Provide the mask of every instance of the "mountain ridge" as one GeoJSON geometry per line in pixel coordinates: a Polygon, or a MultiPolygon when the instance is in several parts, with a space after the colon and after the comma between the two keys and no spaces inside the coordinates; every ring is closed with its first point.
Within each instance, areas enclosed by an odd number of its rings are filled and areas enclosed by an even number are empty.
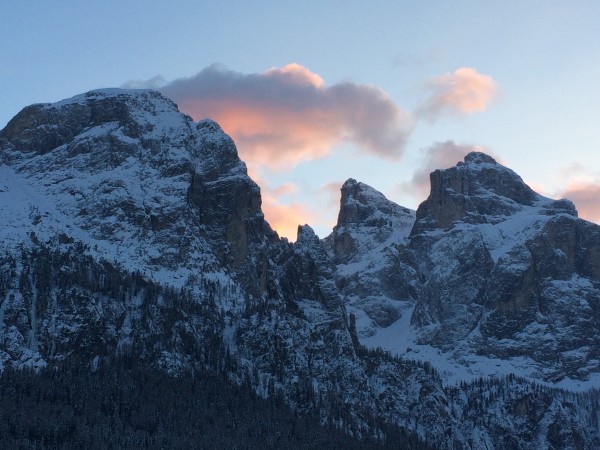
{"type": "Polygon", "coordinates": [[[249,178],[233,142],[213,120],[194,122],[171,101],[151,91],[98,90],[54,104],[28,106],[0,132],[0,202],[8,213],[0,217],[0,368],[52,366],[73,358],[93,362],[131,354],[167,374],[176,375],[204,367],[223,372],[234,382],[247,382],[262,397],[280,397],[298,413],[315,415],[355,436],[378,436],[380,421],[414,432],[424,441],[442,448],[487,446],[535,448],[542,442],[568,449],[574,433],[589,449],[599,442],[598,397],[594,393],[600,379],[600,227],[577,218],[571,202],[545,199],[529,189],[516,174],[482,153],[469,154],[458,166],[432,173],[432,193],[416,212],[398,206],[371,187],[352,179],[343,185],[338,223],[326,239],[319,239],[308,225],[299,227],[297,242],[280,239],[263,217],[259,187],[249,178]],[[566,415],[570,415],[569,431],[557,436],[566,415]],[[585,398],[562,392],[558,387],[585,392],[585,398]],[[529,398],[536,414],[521,413],[529,398]],[[481,404],[484,377],[488,408],[481,404]]]}

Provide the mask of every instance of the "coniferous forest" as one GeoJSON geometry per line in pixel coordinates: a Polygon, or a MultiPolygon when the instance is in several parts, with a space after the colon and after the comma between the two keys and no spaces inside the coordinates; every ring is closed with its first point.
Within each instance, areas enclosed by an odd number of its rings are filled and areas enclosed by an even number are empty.
{"type": "Polygon", "coordinates": [[[70,364],[59,369],[49,368],[37,373],[27,370],[5,370],[0,378],[0,448],[45,449],[87,448],[91,449],[156,448],[305,449],[359,449],[408,448],[417,445],[417,440],[392,429],[388,430],[386,442],[354,440],[340,431],[323,427],[313,418],[294,414],[277,398],[267,400],[257,397],[249,386],[231,384],[223,375],[206,372],[169,377],[130,358],[101,365],[91,372],[89,364],[70,364]]]}

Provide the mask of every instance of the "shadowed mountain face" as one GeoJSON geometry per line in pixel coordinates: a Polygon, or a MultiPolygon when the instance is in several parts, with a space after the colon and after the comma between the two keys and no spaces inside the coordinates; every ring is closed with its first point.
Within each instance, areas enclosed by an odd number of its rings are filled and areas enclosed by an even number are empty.
{"type": "Polygon", "coordinates": [[[260,190],[249,177],[232,140],[211,120],[196,122],[179,112],[175,104],[154,91],[98,90],[56,103],[26,107],[0,134],[0,369],[58,365],[70,361],[83,361],[93,367],[112,358],[135,358],[165,374],[189,373],[201,368],[223,372],[232,382],[249,384],[260,396],[281,399],[300,414],[311,414],[356,436],[380,436],[386,426],[400,427],[441,448],[537,448],[541,443],[565,449],[574,438],[591,448],[598,444],[598,396],[579,397],[547,387],[542,392],[531,380],[588,391],[600,381],[600,227],[579,219],[571,201],[547,199],[535,193],[514,173],[483,153],[472,153],[456,166],[431,173],[432,192],[415,212],[394,204],[372,188],[351,178],[342,187],[339,217],[331,235],[321,241],[308,225],[300,226],[295,244],[279,239],[262,216],[260,190]],[[487,409],[476,399],[487,395],[487,409]]]}

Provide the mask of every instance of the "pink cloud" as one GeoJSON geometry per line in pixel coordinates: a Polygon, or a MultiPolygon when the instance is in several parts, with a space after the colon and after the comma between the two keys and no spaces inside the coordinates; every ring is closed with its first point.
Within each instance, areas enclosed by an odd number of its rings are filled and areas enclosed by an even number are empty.
{"type": "Polygon", "coordinates": [[[275,196],[280,197],[292,195],[296,194],[297,191],[298,193],[298,188],[295,184],[291,183],[288,182],[281,185],[276,188],[270,190],[271,193],[275,196]]]}
{"type": "MultiPolygon", "coordinates": [[[[402,155],[408,138],[414,127],[414,117],[396,105],[387,93],[372,85],[345,82],[329,85],[317,74],[298,64],[290,64],[286,66],[248,74],[232,71],[220,65],[209,66],[194,76],[165,83],[159,76],[145,82],[132,80],[129,87],[148,87],[157,88],[177,103],[182,111],[199,120],[207,117],[217,121],[236,143],[241,158],[247,163],[249,174],[261,186],[265,216],[274,229],[291,240],[296,239],[297,225],[305,223],[334,226],[337,213],[341,183],[332,183],[313,191],[313,195],[321,195],[327,200],[309,204],[301,204],[297,186],[289,183],[274,188],[264,179],[269,170],[288,171],[299,163],[327,156],[338,143],[351,142],[362,152],[389,159],[399,159],[402,155]]],[[[434,79],[428,85],[432,95],[416,116],[435,120],[445,112],[466,114],[484,110],[495,94],[496,88],[492,79],[469,68],[461,68],[454,72],[434,79]]],[[[429,151],[422,169],[414,176],[409,188],[423,191],[426,196],[429,189],[428,175],[431,170],[453,165],[467,153],[480,147],[458,145],[450,141],[434,145],[429,151]]]]}
{"type": "Polygon", "coordinates": [[[253,174],[251,170],[249,174],[261,188],[262,210],[268,223],[281,237],[285,237],[292,241],[296,239],[298,225],[308,223],[315,223],[317,217],[308,207],[297,200],[297,196],[299,192],[298,186],[290,182],[274,186],[260,176],[258,172],[253,174]]]}
{"type": "Polygon", "coordinates": [[[430,96],[417,111],[417,115],[433,122],[445,114],[456,115],[465,115],[485,111],[490,103],[496,96],[498,91],[497,86],[493,79],[489,76],[478,73],[474,68],[462,67],[453,72],[431,79],[427,85],[427,90],[431,92],[430,96]]]}
{"type": "Polygon", "coordinates": [[[280,68],[274,68],[258,74],[241,74],[217,65],[210,66],[191,78],[179,79],[169,83],[160,88],[163,93],[177,102],[181,110],[197,120],[208,117],[218,122],[226,132],[233,137],[244,160],[276,170],[288,170],[301,161],[316,159],[327,155],[336,144],[345,141],[350,141],[366,152],[389,158],[397,158],[402,155],[407,138],[413,127],[412,116],[398,107],[385,92],[374,86],[345,82],[327,86],[319,75],[297,64],[291,64],[280,68]]]}
{"type": "Polygon", "coordinates": [[[290,204],[281,204],[276,197],[272,197],[268,195],[263,195],[263,202],[262,206],[264,214],[272,228],[282,237],[286,237],[291,241],[295,241],[296,238],[298,225],[308,223],[315,223],[312,215],[305,206],[295,201],[290,204]]]}
{"type": "Polygon", "coordinates": [[[576,206],[580,217],[596,223],[600,223],[600,184],[591,182],[572,182],[560,196],[572,200],[576,206]]]}
{"type": "Polygon", "coordinates": [[[533,190],[537,193],[547,197],[553,198],[553,193],[552,193],[547,189],[545,185],[536,181],[526,180],[524,180],[527,185],[533,190]]]}
{"type": "Polygon", "coordinates": [[[273,229],[277,231],[279,235],[287,238],[291,241],[296,240],[297,226],[307,223],[314,227],[332,228],[336,223],[339,206],[341,182],[332,182],[306,192],[301,192],[298,186],[292,183],[287,183],[277,186],[272,186],[264,179],[256,178],[257,183],[261,186],[262,208],[265,217],[273,229]],[[303,193],[314,198],[313,202],[306,204],[299,201],[299,197],[303,193]]]}

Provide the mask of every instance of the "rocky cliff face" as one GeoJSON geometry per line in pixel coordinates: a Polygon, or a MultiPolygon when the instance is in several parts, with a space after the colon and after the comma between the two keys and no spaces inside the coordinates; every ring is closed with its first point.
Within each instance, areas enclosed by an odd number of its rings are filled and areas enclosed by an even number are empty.
{"type": "MultiPolygon", "coordinates": [[[[578,219],[572,203],[566,200],[554,201],[536,194],[515,174],[487,156],[475,153],[453,168],[432,173],[432,191],[428,199],[419,207],[409,246],[417,261],[422,282],[420,294],[412,318],[420,342],[433,345],[444,351],[465,352],[493,358],[521,360],[522,364],[529,365],[530,374],[549,381],[564,378],[587,379],[588,373],[596,371],[596,356],[583,349],[588,348],[589,338],[598,334],[598,322],[592,318],[600,297],[595,271],[599,268],[594,249],[598,246],[598,226],[578,219]],[[579,340],[573,336],[588,336],[579,340]]],[[[598,346],[595,340],[590,349],[598,346]]]]}
{"type": "MultiPolygon", "coordinates": [[[[336,268],[336,280],[347,305],[357,318],[357,332],[368,346],[380,346],[397,354],[431,361],[450,376],[462,378],[511,371],[567,386],[573,379],[595,387],[598,377],[598,326],[597,313],[600,294],[597,273],[600,262],[597,257],[599,226],[579,219],[572,203],[567,200],[551,200],[536,194],[513,172],[486,155],[472,153],[454,167],[433,172],[431,195],[420,206],[410,233],[388,241],[376,241],[366,212],[359,221],[354,195],[359,185],[352,180],[343,187],[340,222],[325,241],[331,246],[336,268]],[[336,248],[361,249],[339,257],[336,248]]],[[[392,210],[380,194],[371,194],[370,209],[363,207],[363,211],[378,211],[382,218],[392,210]]]]}
{"type": "MultiPolygon", "coordinates": [[[[421,204],[417,212],[417,222],[412,234],[416,234],[427,229],[446,229],[457,221],[468,223],[498,223],[529,206],[533,206],[539,199],[539,195],[532,190],[511,170],[501,166],[490,156],[474,151],[465,157],[465,161],[450,169],[433,171],[430,176],[431,184],[431,192],[427,200],[421,204]]],[[[567,213],[576,214],[575,208],[567,201],[553,208],[563,207],[567,213]]]]}
{"type": "MultiPolygon", "coordinates": [[[[156,309],[161,302],[176,303],[184,301],[169,290],[178,289],[206,302],[211,319],[197,319],[191,329],[189,323],[174,326],[170,341],[203,346],[208,328],[215,327],[208,335],[220,334],[214,300],[225,287],[242,283],[251,296],[267,289],[266,254],[259,249],[277,238],[263,218],[259,188],[248,176],[232,140],[212,121],[195,122],[179,112],[173,102],[153,91],[100,90],[50,105],[35,105],[20,112],[0,134],[2,169],[2,198],[6,213],[2,218],[6,297],[2,305],[3,317],[15,319],[17,328],[7,327],[9,345],[20,364],[44,364],[67,356],[56,350],[55,342],[88,342],[90,324],[97,324],[101,330],[86,351],[103,355],[144,340],[139,334],[153,336],[166,324],[156,309]],[[99,279],[83,288],[73,281],[75,291],[67,294],[68,281],[57,286],[57,265],[87,256],[101,265],[88,269],[99,279]],[[9,276],[16,269],[31,274],[33,256],[37,251],[47,255],[35,273],[26,276],[18,283],[9,276]],[[133,285],[115,290],[116,279],[133,285]],[[152,315],[151,329],[139,320],[152,315]],[[118,302],[109,301],[117,293],[118,302]],[[27,345],[17,350],[19,341],[27,345]]],[[[156,356],[158,364],[174,365],[172,370],[188,365],[193,351],[178,344],[156,356]]],[[[81,266],[65,263],[65,271],[78,272],[81,266]]],[[[13,356],[4,358],[7,363],[15,360],[13,356]]]]}
{"type": "Polygon", "coordinates": [[[598,445],[600,399],[591,390],[600,380],[600,227],[577,218],[571,202],[546,199],[529,189],[516,174],[482,153],[471,154],[455,167],[432,173],[432,193],[416,212],[400,207],[369,186],[351,179],[343,185],[338,223],[330,236],[321,241],[308,226],[300,226],[295,244],[279,239],[263,218],[259,188],[249,177],[232,141],[212,120],[193,122],[169,100],[152,91],[98,90],[56,103],[24,108],[0,134],[0,368],[56,365],[71,358],[95,368],[99,360],[133,355],[171,375],[203,366],[226,373],[231,380],[249,383],[261,396],[279,398],[299,412],[312,414],[357,436],[379,436],[392,426],[406,429],[440,448],[569,448],[571,441],[587,449],[598,445]],[[585,395],[556,390],[553,386],[573,388],[576,381],[585,395]]]}
{"type": "Polygon", "coordinates": [[[114,253],[119,261],[132,267],[141,264],[157,271],[188,269],[199,264],[215,264],[214,259],[232,269],[239,269],[247,257],[252,244],[260,245],[264,239],[272,240],[276,237],[264,220],[260,207],[261,201],[258,186],[247,176],[245,164],[239,159],[234,143],[214,122],[208,120],[196,123],[178,111],[174,103],[154,91],[105,90],[92,92],[50,105],[36,105],[26,108],[13,119],[2,133],[3,148],[2,159],[18,176],[22,176],[49,204],[58,206],[55,211],[46,211],[49,221],[67,221],[109,253],[114,253]]]}
{"type": "Polygon", "coordinates": [[[393,242],[400,243],[407,237],[414,222],[414,211],[399,206],[385,198],[381,193],[370,187],[353,179],[349,179],[343,185],[341,191],[340,209],[337,223],[329,240],[332,241],[334,260],[336,264],[346,264],[361,260],[370,248],[388,245],[393,242]]]}
{"type": "Polygon", "coordinates": [[[360,335],[372,334],[376,326],[386,326],[398,320],[406,309],[411,306],[410,300],[414,300],[414,275],[411,269],[406,270],[405,276],[398,276],[398,271],[407,267],[402,260],[400,247],[406,243],[415,219],[415,212],[399,206],[385,198],[382,193],[365,184],[349,178],[342,187],[338,221],[331,235],[324,240],[328,248],[336,270],[336,282],[350,309],[357,317],[360,335]]]}

